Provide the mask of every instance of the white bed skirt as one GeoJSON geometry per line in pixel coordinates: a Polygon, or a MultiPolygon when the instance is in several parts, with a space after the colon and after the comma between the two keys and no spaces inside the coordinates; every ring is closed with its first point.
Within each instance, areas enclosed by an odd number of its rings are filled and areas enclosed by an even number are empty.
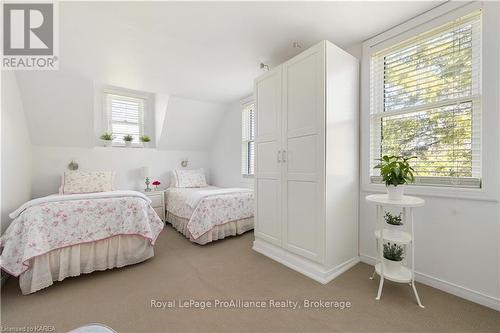
{"type": "Polygon", "coordinates": [[[231,236],[240,235],[250,230],[254,229],[254,219],[253,217],[236,221],[229,222],[222,225],[216,226],[212,229],[198,238],[194,239],[187,228],[188,220],[177,216],[167,211],[166,220],[177,230],[191,241],[201,245],[231,236]]]}
{"type": "Polygon", "coordinates": [[[52,251],[42,256],[37,257],[32,260],[30,264],[30,269],[20,275],[19,280],[21,290],[23,294],[29,294],[52,285],[54,281],[62,281],[63,279],[97,271],[139,263],[154,256],[154,251],[149,240],[143,237],[135,235],[119,235],[107,239],[94,242],[76,245],[52,251]]]}

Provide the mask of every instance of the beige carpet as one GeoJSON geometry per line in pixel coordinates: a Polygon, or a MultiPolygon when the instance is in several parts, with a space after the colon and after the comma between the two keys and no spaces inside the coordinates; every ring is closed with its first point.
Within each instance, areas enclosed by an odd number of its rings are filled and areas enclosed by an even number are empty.
{"type": "Polygon", "coordinates": [[[146,262],[133,266],[71,278],[29,296],[22,296],[16,280],[10,278],[2,292],[1,324],[3,328],[42,325],[54,326],[57,332],[64,332],[88,323],[103,323],[122,333],[127,332],[500,332],[500,313],[420,284],[418,288],[425,310],[416,305],[410,286],[386,283],[381,301],[374,301],[378,281],[368,280],[373,268],[364,264],[359,264],[327,285],[322,285],[251,250],[253,236],[252,232],[205,246],[194,245],[168,226],[158,239],[155,257],[146,262]],[[214,309],[200,310],[181,308],[163,310],[151,308],[151,300],[192,299],[208,300],[223,299],[268,300],[272,299],[293,300],[316,299],[350,301],[353,307],[344,310],[334,309],[313,310],[309,309],[214,309]]]}

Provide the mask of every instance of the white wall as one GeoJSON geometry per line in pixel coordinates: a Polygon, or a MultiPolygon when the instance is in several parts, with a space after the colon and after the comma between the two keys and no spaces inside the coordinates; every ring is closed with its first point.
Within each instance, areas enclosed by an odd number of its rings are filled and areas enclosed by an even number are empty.
{"type": "MultiPolygon", "coordinates": [[[[81,170],[116,170],[115,186],[120,189],[143,189],[139,169],[143,166],[150,166],[154,177],[159,179],[164,185],[168,185],[168,172],[176,168],[180,168],[180,161],[186,158],[190,161],[189,168],[204,167],[209,179],[210,165],[209,153],[219,123],[226,109],[225,105],[185,99],[160,93],[148,93],[154,101],[155,106],[148,110],[150,114],[145,117],[145,133],[157,138],[151,145],[157,144],[157,149],[129,148],[111,148],[95,147],[101,143],[97,138],[102,132],[102,89],[109,86],[103,83],[95,83],[90,79],[62,71],[45,71],[41,72],[29,71],[16,74],[33,147],[33,171],[32,196],[37,197],[55,193],[60,185],[60,176],[73,158],[79,164],[81,170]]],[[[14,173],[8,172],[7,177],[11,178],[14,173]]],[[[16,128],[8,125],[12,131],[16,128]]]]}
{"type": "Polygon", "coordinates": [[[351,45],[351,46],[344,49],[345,51],[353,56],[358,59],[361,59],[362,57],[362,43],[357,44],[351,45]]]}
{"type": "Polygon", "coordinates": [[[169,151],[160,151],[155,149],[141,148],[106,148],[102,147],[90,148],[33,146],[33,197],[37,197],[57,193],[61,180],[61,174],[66,170],[67,164],[74,159],[79,165],[79,170],[106,171],[115,171],[115,178],[114,183],[116,189],[125,189],[140,190],[145,187],[141,170],[142,166],[150,166],[152,180],[161,180],[161,188],[169,185],[169,171],[180,168],[180,162],[187,158],[189,162],[189,168],[204,167],[208,178],[210,173],[209,152],[169,151]]]}
{"type": "Polygon", "coordinates": [[[226,106],[219,104],[193,100],[173,96],[169,96],[167,103],[166,112],[163,128],[158,143],[158,148],[170,150],[195,150],[210,151],[217,128],[226,110],[226,106]]]}
{"type": "Polygon", "coordinates": [[[155,136],[156,136],[154,140],[157,147],[158,147],[164,133],[164,129],[166,129],[166,122],[165,122],[168,104],[169,96],[170,95],[157,93],[155,96],[154,120],[155,130],[155,136]]]}
{"type": "Polygon", "coordinates": [[[244,178],[241,173],[241,128],[242,124],[241,103],[237,102],[230,104],[219,125],[216,136],[214,140],[210,154],[212,184],[217,186],[224,187],[253,187],[253,177],[244,178]]]}
{"type": "MultiPolygon", "coordinates": [[[[499,245],[498,244],[499,247],[497,261],[497,276],[500,277],[500,244],[499,245]]],[[[500,83],[498,87],[498,92],[496,96],[497,98],[497,104],[500,105],[500,83]]],[[[500,221],[500,203],[498,204],[497,205],[497,220],[500,221]]],[[[498,64],[498,77],[500,81],[500,57],[497,58],[498,64]]],[[[497,24],[496,35],[500,37],[500,24],[497,24]]],[[[498,293],[496,294],[500,295],[500,278],[499,278],[497,282],[498,293]]],[[[496,183],[497,188],[500,188],[500,177],[498,177],[497,180],[497,185],[496,183]]],[[[497,128],[500,128],[500,117],[498,117],[497,128]]],[[[497,147],[498,151],[497,152],[500,157],[500,144],[498,144],[497,147]]],[[[500,222],[499,221],[498,232],[499,238],[500,238],[500,222]]],[[[498,46],[499,52],[500,54],[500,46],[498,46]]],[[[500,243],[500,242],[500,239],[497,242],[500,243]]]]}
{"type": "Polygon", "coordinates": [[[112,86],[64,71],[25,71],[16,74],[33,144],[43,146],[82,147],[93,147],[100,144],[99,136],[106,130],[103,114],[103,102],[102,93],[105,88],[146,96],[151,103],[148,105],[144,119],[144,133],[156,139],[150,145],[163,150],[173,150],[206,151],[210,150],[217,126],[226,110],[226,105],[182,98],[162,93],[137,91],[127,89],[128,87],[112,86]]]}
{"type": "Polygon", "coordinates": [[[94,145],[94,86],[92,81],[76,76],[63,73],[59,71],[20,71],[16,72],[32,142],[41,145],[69,146],[90,147],[94,145]]]}
{"type": "MultiPolygon", "coordinates": [[[[415,210],[415,263],[417,280],[443,290],[496,309],[500,310],[500,215],[499,198],[500,180],[498,174],[500,167],[498,147],[500,143],[498,132],[500,102],[498,97],[500,88],[499,77],[499,63],[500,53],[498,40],[500,16],[500,3],[484,3],[483,12],[483,95],[482,107],[483,127],[482,135],[483,155],[483,190],[473,190],[414,187],[406,191],[410,194],[422,196],[426,201],[426,206],[415,210]]],[[[369,57],[365,56],[363,60],[362,89],[363,100],[361,113],[362,125],[362,185],[360,193],[360,254],[363,261],[373,263],[376,253],[375,241],[373,235],[375,224],[375,208],[364,201],[366,195],[385,190],[381,187],[369,185],[369,75],[367,66],[369,57]]],[[[411,21],[396,29],[404,31],[415,22],[411,21]]],[[[434,13],[428,12],[426,17],[420,17],[416,19],[425,22],[434,13]]],[[[425,297],[421,300],[425,304],[425,297]]],[[[456,6],[460,4],[448,4],[456,6]]]]}
{"type": "Polygon", "coordinates": [[[7,71],[3,71],[1,83],[2,87],[1,91],[2,99],[1,124],[1,232],[5,230],[11,221],[8,217],[8,214],[13,211],[20,205],[31,198],[31,170],[32,164],[30,139],[25,116],[16,78],[14,72],[7,71]]]}

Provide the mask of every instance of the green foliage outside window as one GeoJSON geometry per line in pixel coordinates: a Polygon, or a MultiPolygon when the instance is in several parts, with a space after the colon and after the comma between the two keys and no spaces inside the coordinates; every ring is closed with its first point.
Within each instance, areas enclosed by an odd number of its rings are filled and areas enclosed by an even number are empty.
{"type": "Polygon", "coordinates": [[[417,156],[411,163],[418,171],[418,176],[461,177],[472,177],[473,111],[477,103],[472,96],[475,86],[473,74],[473,57],[479,56],[473,54],[473,34],[474,26],[472,23],[444,33],[435,35],[420,43],[414,44],[383,56],[383,66],[384,112],[393,112],[415,108],[414,112],[410,111],[380,117],[379,122],[381,139],[380,148],[380,155],[417,156]],[[425,104],[442,103],[426,109],[425,104]]]}

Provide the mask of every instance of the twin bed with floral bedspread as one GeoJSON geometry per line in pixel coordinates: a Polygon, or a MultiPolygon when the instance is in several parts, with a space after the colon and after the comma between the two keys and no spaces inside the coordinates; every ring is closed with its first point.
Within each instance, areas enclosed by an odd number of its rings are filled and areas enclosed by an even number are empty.
{"type": "Polygon", "coordinates": [[[254,196],[252,190],[240,188],[220,188],[208,185],[205,179],[203,168],[193,170],[174,170],[170,186],[166,193],[166,219],[180,232],[192,241],[202,245],[225,237],[239,235],[254,228],[254,196]]]}
{"type": "Polygon", "coordinates": [[[93,184],[84,176],[81,184],[68,184],[68,180],[75,176],[68,174],[62,187],[66,189],[65,193],[31,200],[10,215],[13,220],[0,240],[1,255],[0,260],[1,268],[13,276],[19,276],[19,282],[23,294],[28,294],[49,286],[55,281],[60,281],[68,277],[138,263],[154,256],[153,246],[164,225],[150,204],[150,199],[137,191],[111,191],[112,186],[103,186],[102,182],[96,180],[94,175],[93,184]],[[83,192],[89,191],[94,193],[74,193],[68,190],[72,188],[79,188],[83,192]],[[95,193],[96,188],[106,191],[95,193]]]}
{"type": "Polygon", "coordinates": [[[171,223],[176,229],[192,241],[202,245],[225,237],[239,235],[254,228],[254,202],[253,191],[247,189],[231,188],[219,188],[211,186],[203,188],[171,188],[167,190],[166,197],[167,221],[171,223]]]}

